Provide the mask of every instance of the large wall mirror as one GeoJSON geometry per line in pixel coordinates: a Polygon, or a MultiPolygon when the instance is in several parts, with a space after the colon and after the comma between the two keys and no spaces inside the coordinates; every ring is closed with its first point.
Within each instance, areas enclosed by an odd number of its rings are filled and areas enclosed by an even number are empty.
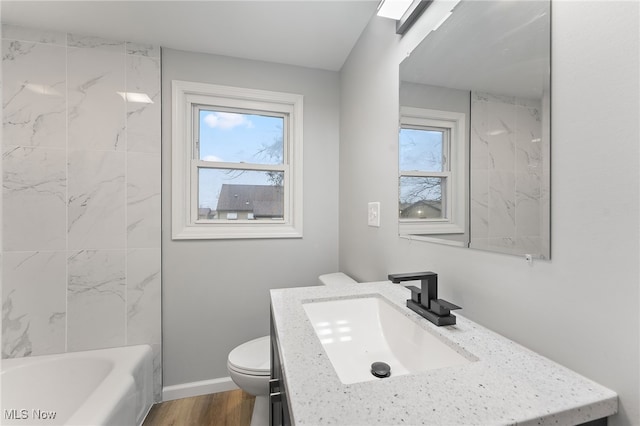
{"type": "Polygon", "coordinates": [[[482,1],[462,0],[456,3],[448,17],[417,46],[400,66],[399,209],[399,231],[401,236],[491,251],[550,259],[550,1],[482,1]]]}

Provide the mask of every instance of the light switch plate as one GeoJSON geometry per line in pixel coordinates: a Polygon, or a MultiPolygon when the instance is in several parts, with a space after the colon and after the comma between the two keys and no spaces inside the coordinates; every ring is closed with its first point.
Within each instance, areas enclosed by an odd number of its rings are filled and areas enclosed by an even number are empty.
{"type": "Polygon", "coordinates": [[[380,227],[380,202],[368,202],[368,225],[374,227],[380,227]]]}

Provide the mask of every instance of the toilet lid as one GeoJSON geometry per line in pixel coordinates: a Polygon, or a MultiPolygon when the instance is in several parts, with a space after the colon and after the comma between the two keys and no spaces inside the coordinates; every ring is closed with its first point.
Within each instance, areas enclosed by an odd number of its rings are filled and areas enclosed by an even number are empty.
{"type": "Polygon", "coordinates": [[[256,375],[270,375],[270,336],[265,336],[247,342],[240,345],[231,351],[228,357],[228,366],[242,373],[256,375]]]}

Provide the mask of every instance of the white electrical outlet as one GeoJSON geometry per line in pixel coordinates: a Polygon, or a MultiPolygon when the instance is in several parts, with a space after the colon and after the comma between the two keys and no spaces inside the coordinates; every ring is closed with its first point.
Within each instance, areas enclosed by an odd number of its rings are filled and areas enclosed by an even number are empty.
{"type": "Polygon", "coordinates": [[[376,227],[380,227],[380,202],[368,202],[368,226],[376,227]]]}

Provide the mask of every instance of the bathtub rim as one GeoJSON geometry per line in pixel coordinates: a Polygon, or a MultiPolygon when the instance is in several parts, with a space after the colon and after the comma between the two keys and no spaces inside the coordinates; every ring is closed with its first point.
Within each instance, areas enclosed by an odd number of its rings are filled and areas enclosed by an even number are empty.
{"type": "MultiPolygon", "coordinates": [[[[154,403],[153,386],[153,355],[152,346],[148,344],[135,345],[98,349],[32,356],[17,358],[8,358],[0,360],[0,374],[17,369],[56,360],[85,359],[98,359],[113,362],[113,367],[106,377],[87,396],[83,402],[66,420],[66,424],[95,424],[103,417],[108,418],[112,409],[135,388],[134,373],[141,371],[144,383],[146,396],[142,406],[135,410],[143,415],[137,415],[136,422],[141,425],[154,403]],[[113,399],[110,404],[104,402],[107,396],[115,392],[119,395],[119,400],[113,399]],[[86,423],[88,418],[93,419],[86,423]]],[[[0,410],[4,409],[1,398],[0,399],[0,410]]],[[[5,389],[0,389],[0,394],[5,389]]]]}

